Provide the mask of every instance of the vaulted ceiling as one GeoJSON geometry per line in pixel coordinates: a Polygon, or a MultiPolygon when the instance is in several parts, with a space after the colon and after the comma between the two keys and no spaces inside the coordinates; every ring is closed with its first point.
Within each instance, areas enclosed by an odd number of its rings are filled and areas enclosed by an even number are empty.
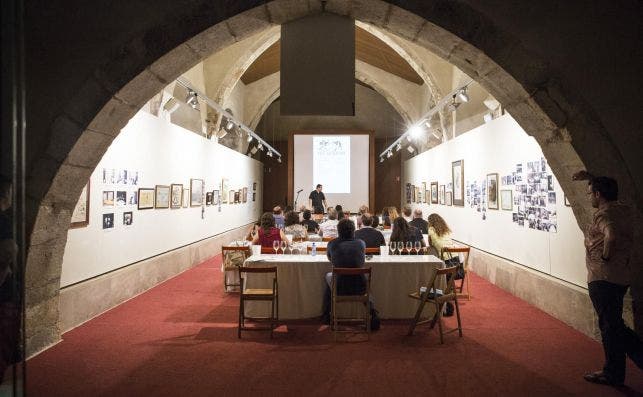
{"type": "MultiPolygon", "coordinates": [[[[419,85],[423,85],[423,80],[402,57],[384,42],[370,33],[356,25],[355,32],[355,58],[409,81],[419,85]]],[[[280,70],[280,39],[264,52],[257,59],[246,71],[241,78],[245,85],[263,78],[280,70]]]]}

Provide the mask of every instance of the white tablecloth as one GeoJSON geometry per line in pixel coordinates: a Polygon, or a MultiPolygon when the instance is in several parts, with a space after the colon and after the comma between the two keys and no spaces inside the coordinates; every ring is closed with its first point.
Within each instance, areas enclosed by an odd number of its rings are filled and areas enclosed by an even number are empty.
{"type": "MultiPolygon", "coordinates": [[[[333,269],[324,254],[312,255],[254,255],[246,260],[245,266],[260,267],[277,266],[279,291],[279,319],[301,319],[317,317],[322,314],[323,297],[326,289],[325,274],[333,269]]],[[[372,268],[371,294],[382,319],[404,319],[414,317],[417,307],[417,301],[409,298],[408,294],[428,284],[433,276],[436,268],[443,266],[443,262],[433,255],[419,256],[396,256],[375,256],[366,262],[366,266],[372,268]]],[[[246,316],[265,316],[268,312],[269,304],[262,302],[246,302],[246,316]]],[[[248,274],[248,287],[269,287],[265,275],[248,274]]]]}

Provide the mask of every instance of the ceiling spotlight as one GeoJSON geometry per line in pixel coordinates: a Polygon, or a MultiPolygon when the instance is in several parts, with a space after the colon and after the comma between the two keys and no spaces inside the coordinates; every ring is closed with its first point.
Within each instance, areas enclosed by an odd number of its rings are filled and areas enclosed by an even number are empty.
{"type": "Polygon", "coordinates": [[[383,158],[385,157],[380,157],[380,163],[383,163],[385,159],[383,158]]]}
{"type": "Polygon", "coordinates": [[[460,105],[460,103],[456,101],[456,96],[455,94],[452,98],[452,102],[448,105],[448,109],[453,112],[454,111],[458,110],[457,109],[460,105]]]}
{"type": "Polygon", "coordinates": [[[269,157],[273,157],[272,151],[270,150],[268,150],[267,155],[269,157]]]}
{"type": "Polygon", "coordinates": [[[259,143],[257,147],[259,150],[263,151],[264,149],[263,144],[261,143],[259,143]]]}
{"type": "Polygon", "coordinates": [[[242,129],[241,125],[238,125],[236,129],[236,133],[238,137],[241,137],[242,135],[242,129]]]}
{"type": "Polygon", "coordinates": [[[436,131],[432,131],[432,134],[436,139],[441,140],[441,138],[437,132],[436,131]]]}
{"type": "Polygon", "coordinates": [[[396,147],[396,151],[400,151],[402,147],[402,146],[401,142],[399,142],[396,147]]]}
{"type": "Polygon", "coordinates": [[[253,138],[253,136],[249,133],[248,132],[247,141],[248,143],[252,142],[253,138]]]}
{"type": "Polygon", "coordinates": [[[459,91],[457,95],[459,99],[463,102],[467,102],[469,101],[469,97],[467,93],[467,88],[465,87],[459,91]]]}
{"type": "Polygon", "coordinates": [[[227,131],[231,131],[234,127],[234,122],[230,119],[229,118],[226,124],[225,128],[227,131]]]}
{"type": "Polygon", "coordinates": [[[418,138],[422,135],[422,128],[418,125],[413,125],[409,130],[409,137],[417,139],[418,138]]]}
{"type": "Polygon", "coordinates": [[[393,157],[391,156],[393,155],[392,151],[389,150],[387,153],[387,158],[393,157]]]}
{"type": "Polygon", "coordinates": [[[256,154],[258,150],[257,147],[252,147],[252,150],[251,148],[250,152],[252,155],[256,154]]]}
{"type": "Polygon", "coordinates": [[[194,109],[196,110],[198,106],[197,94],[194,90],[188,89],[188,94],[186,98],[186,103],[194,109]]]}
{"type": "Polygon", "coordinates": [[[415,148],[413,146],[409,145],[407,148],[408,152],[412,154],[415,152],[415,148]]]}
{"type": "Polygon", "coordinates": [[[430,129],[431,127],[431,122],[428,118],[424,123],[426,127],[430,129]]]}
{"type": "Polygon", "coordinates": [[[278,157],[277,160],[278,163],[281,163],[282,162],[281,157],[278,157]]]}

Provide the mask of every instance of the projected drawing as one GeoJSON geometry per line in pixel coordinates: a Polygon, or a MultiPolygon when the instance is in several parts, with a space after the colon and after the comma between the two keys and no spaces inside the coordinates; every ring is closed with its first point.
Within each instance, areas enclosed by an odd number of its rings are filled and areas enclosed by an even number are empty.
{"type": "Polygon", "coordinates": [[[315,185],[318,183],[324,185],[324,191],[328,193],[350,193],[350,136],[315,136],[313,139],[313,176],[315,185]]]}

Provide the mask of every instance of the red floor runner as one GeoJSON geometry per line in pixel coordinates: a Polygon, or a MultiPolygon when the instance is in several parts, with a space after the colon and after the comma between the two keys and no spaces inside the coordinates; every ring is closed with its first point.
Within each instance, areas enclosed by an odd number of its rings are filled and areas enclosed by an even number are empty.
{"type": "MultiPolygon", "coordinates": [[[[172,279],[63,335],[64,341],[28,361],[28,393],[34,396],[134,396],[271,395],[485,395],[584,395],[639,395],[643,390],[641,371],[628,361],[627,389],[619,389],[589,384],[580,377],[585,371],[600,369],[603,356],[601,345],[552,317],[472,274],[471,285],[475,298],[462,304],[463,339],[454,334],[445,336],[445,345],[440,345],[437,333],[422,326],[413,337],[406,337],[407,322],[383,321],[381,330],[373,334],[368,342],[333,342],[331,331],[315,322],[309,321],[281,326],[272,341],[266,332],[245,333],[242,341],[236,338],[238,295],[223,293],[218,257],[172,279]]],[[[453,326],[455,318],[448,318],[446,326],[453,326]]]]}

